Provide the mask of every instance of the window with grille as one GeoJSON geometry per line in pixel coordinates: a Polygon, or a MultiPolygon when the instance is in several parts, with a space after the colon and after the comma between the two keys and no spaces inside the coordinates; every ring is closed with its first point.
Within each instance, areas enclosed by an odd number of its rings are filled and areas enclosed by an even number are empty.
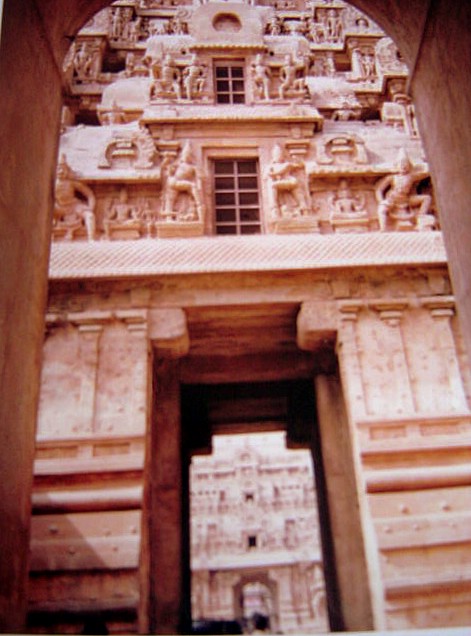
{"type": "Polygon", "coordinates": [[[245,102],[244,79],[244,65],[241,59],[236,61],[219,61],[215,63],[214,72],[215,70],[215,81],[216,101],[220,104],[241,104],[245,102]]]}
{"type": "Polygon", "coordinates": [[[214,165],[215,228],[216,234],[237,234],[241,235],[261,233],[258,178],[258,161],[255,159],[215,160],[214,165]]]}

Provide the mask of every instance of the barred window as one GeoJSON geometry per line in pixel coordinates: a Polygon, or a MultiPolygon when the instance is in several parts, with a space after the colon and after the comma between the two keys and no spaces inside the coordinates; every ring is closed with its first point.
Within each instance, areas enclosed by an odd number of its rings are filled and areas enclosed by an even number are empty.
{"type": "Polygon", "coordinates": [[[214,68],[215,76],[215,81],[216,101],[220,104],[241,104],[245,102],[244,75],[244,64],[242,60],[226,61],[217,61],[214,68]]]}
{"type": "Polygon", "coordinates": [[[254,159],[224,159],[214,161],[214,187],[215,209],[215,228],[216,234],[234,234],[241,235],[261,233],[258,175],[258,161],[254,159]]]}

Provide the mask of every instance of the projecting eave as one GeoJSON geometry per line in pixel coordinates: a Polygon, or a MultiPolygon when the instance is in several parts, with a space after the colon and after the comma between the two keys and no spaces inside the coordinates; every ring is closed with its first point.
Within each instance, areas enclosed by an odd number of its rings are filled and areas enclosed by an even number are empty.
{"type": "Polygon", "coordinates": [[[311,130],[318,131],[322,130],[324,118],[315,107],[299,105],[264,105],[260,104],[254,105],[247,104],[239,105],[192,105],[181,107],[164,107],[160,104],[154,104],[144,110],[141,120],[145,125],[160,124],[178,124],[203,122],[208,123],[221,123],[234,122],[243,124],[247,122],[278,124],[304,124],[309,126],[311,130]]]}
{"type": "Polygon", "coordinates": [[[206,237],[179,239],[145,239],[130,241],[57,242],[52,244],[49,275],[51,280],[102,279],[115,279],[169,275],[245,272],[292,271],[311,271],[344,268],[399,266],[445,265],[447,261],[441,232],[411,232],[407,233],[379,233],[320,235],[274,235],[235,237],[206,237]]]}

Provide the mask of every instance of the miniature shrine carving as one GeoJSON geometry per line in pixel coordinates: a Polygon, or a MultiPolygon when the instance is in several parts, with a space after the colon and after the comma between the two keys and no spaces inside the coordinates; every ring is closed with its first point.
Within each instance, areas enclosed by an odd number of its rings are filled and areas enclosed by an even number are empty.
{"type": "Polygon", "coordinates": [[[335,165],[350,164],[368,164],[368,159],[364,140],[357,135],[329,135],[318,147],[318,153],[317,160],[319,164],[335,165]]]}
{"type": "Polygon", "coordinates": [[[155,145],[151,136],[144,124],[139,124],[138,130],[126,131],[114,133],[111,139],[107,144],[101,156],[98,166],[103,169],[121,167],[128,167],[132,166],[139,170],[146,170],[154,167],[156,152],[155,145]]]}
{"type": "Polygon", "coordinates": [[[77,236],[85,236],[90,240],[94,240],[96,227],[95,218],[95,195],[87,185],[77,179],[68,164],[65,155],[61,156],[57,169],[55,188],[55,200],[53,214],[53,227],[52,232],[53,238],[62,238],[70,240],[77,236]]]}
{"type": "Polygon", "coordinates": [[[415,185],[429,175],[427,171],[413,165],[405,150],[401,150],[398,160],[397,173],[384,176],[376,185],[376,195],[378,203],[378,215],[381,230],[409,230],[417,228],[424,229],[434,225],[434,217],[429,214],[432,200],[430,195],[417,193],[415,185]]]}

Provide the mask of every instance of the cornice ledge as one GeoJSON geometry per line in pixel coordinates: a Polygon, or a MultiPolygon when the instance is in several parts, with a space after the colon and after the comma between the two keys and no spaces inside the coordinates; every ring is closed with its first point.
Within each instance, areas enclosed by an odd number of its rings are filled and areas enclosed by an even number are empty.
{"type": "Polygon", "coordinates": [[[447,260],[441,233],[437,232],[418,233],[375,233],[332,235],[273,235],[238,237],[207,237],[167,239],[142,239],[133,241],[57,242],[52,244],[49,275],[51,280],[104,279],[114,280],[127,277],[215,273],[324,270],[329,269],[392,266],[446,265],[447,260]]]}

